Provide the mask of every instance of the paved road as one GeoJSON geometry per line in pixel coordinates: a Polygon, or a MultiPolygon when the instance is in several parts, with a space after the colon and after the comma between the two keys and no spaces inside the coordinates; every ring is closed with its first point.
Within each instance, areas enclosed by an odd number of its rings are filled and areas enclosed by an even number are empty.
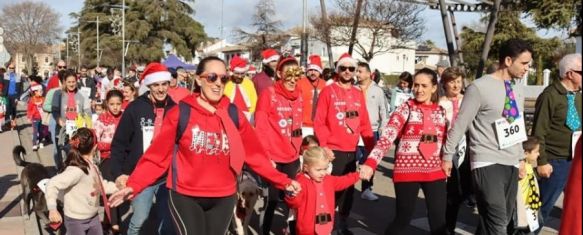
{"type": "MultiPolygon", "coordinates": [[[[39,162],[48,166],[53,166],[52,153],[52,146],[45,147],[37,152],[31,152],[31,136],[32,129],[26,118],[20,117],[18,121],[18,128],[14,131],[0,133],[0,234],[21,235],[27,235],[40,234],[35,222],[34,215],[28,220],[23,217],[21,211],[21,191],[19,183],[19,173],[21,169],[14,164],[11,153],[13,146],[22,143],[29,153],[26,157],[26,161],[39,162]]],[[[379,171],[376,174],[374,191],[381,199],[374,202],[360,200],[360,190],[357,191],[349,223],[352,231],[359,235],[381,234],[394,217],[394,206],[395,202],[392,181],[390,177],[393,166],[391,162],[393,150],[390,150],[390,156],[386,157],[379,167],[379,171]]],[[[428,225],[427,223],[423,195],[420,191],[419,197],[411,226],[408,234],[428,234],[428,225]]],[[[477,224],[478,212],[468,207],[462,206],[459,218],[457,233],[462,234],[472,234],[477,224]]],[[[542,234],[557,234],[556,230],[559,226],[560,210],[562,203],[562,198],[557,204],[550,220],[544,229],[542,234]]],[[[274,231],[281,231],[283,218],[280,213],[274,223],[274,231]]],[[[258,221],[255,217],[252,222],[252,227],[257,228],[258,221]]],[[[262,206],[260,201],[257,208],[262,206]]],[[[356,189],[360,188],[359,182],[356,189]]],[[[24,109],[22,105],[20,110],[24,109]]]]}

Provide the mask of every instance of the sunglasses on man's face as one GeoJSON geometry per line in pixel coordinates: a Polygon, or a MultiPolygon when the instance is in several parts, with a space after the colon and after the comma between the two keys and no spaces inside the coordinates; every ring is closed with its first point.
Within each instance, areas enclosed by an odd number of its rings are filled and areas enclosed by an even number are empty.
{"type": "Polygon", "coordinates": [[[219,75],[215,73],[210,73],[206,74],[200,75],[200,77],[205,79],[209,82],[211,83],[215,83],[219,78],[221,82],[221,83],[225,84],[226,83],[229,81],[229,77],[226,75],[225,74],[219,75]]]}
{"type": "Polygon", "coordinates": [[[15,67],[9,67],[9,69],[15,69],[15,67]]]}
{"type": "Polygon", "coordinates": [[[342,72],[346,71],[347,70],[351,72],[354,72],[356,68],[354,67],[348,66],[350,67],[343,66],[339,66],[339,70],[342,72]]]}
{"type": "Polygon", "coordinates": [[[578,70],[572,70],[572,72],[579,73],[577,74],[582,75],[582,71],[581,70],[577,71],[578,70]]]}
{"type": "Polygon", "coordinates": [[[57,66],[57,68],[61,69],[65,69],[68,67],[64,66],[57,66]]]}

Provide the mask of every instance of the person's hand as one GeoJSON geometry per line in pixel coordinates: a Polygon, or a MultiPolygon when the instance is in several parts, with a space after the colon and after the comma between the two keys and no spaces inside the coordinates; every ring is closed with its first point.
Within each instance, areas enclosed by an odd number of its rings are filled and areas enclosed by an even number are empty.
{"type": "Polygon", "coordinates": [[[124,174],[125,175],[120,175],[115,181],[116,186],[118,189],[122,189],[126,187],[127,179],[128,181],[129,176],[124,174]]]}
{"type": "Polygon", "coordinates": [[[453,166],[452,161],[444,160],[442,163],[442,169],[447,176],[448,177],[452,176],[451,175],[451,171],[453,166]]]}
{"type": "Polygon", "coordinates": [[[65,122],[64,119],[60,118],[59,118],[58,122],[59,126],[64,127],[65,126],[65,122]]]}
{"type": "Polygon", "coordinates": [[[553,169],[552,165],[548,164],[543,165],[539,165],[537,168],[537,172],[540,177],[549,178],[551,175],[553,171],[553,169]]]}
{"type": "Polygon", "coordinates": [[[519,173],[518,175],[519,179],[522,179],[526,177],[526,174],[525,161],[520,161],[519,164],[519,173]]]}
{"type": "Polygon", "coordinates": [[[60,214],[57,210],[50,210],[49,213],[49,221],[52,223],[60,223],[62,222],[62,218],[60,214]]]}
{"type": "Polygon", "coordinates": [[[327,147],[323,147],[323,149],[325,153],[325,155],[328,160],[328,161],[332,162],[335,158],[333,151],[329,148],[327,147]]]}
{"type": "Polygon", "coordinates": [[[132,193],[133,193],[133,189],[130,187],[126,187],[113,194],[109,197],[109,203],[110,207],[116,207],[123,203],[124,201],[129,200],[133,198],[132,193]]]}
{"type": "Polygon", "coordinates": [[[291,196],[296,196],[301,190],[301,184],[294,180],[292,180],[290,184],[286,186],[285,190],[291,193],[291,196]]]}
{"type": "Polygon", "coordinates": [[[366,165],[361,165],[359,172],[360,174],[360,178],[361,180],[365,180],[369,181],[372,176],[374,173],[374,171],[370,166],[366,165]]]}

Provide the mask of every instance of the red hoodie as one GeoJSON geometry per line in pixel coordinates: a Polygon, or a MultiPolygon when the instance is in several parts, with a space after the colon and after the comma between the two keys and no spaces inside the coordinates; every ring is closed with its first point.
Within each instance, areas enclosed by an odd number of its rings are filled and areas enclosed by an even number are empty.
{"type": "Polygon", "coordinates": [[[297,87],[295,92],[285,92],[281,82],[276,82],[275,86],[266,88],[264,92],[259,97],[255,114],[255,124],[257,133],[261,133],[262,137],[259,141],[265,150],[266,149],[269,157],[275,162],[282,163],[289,163],[298,159],[302,140],[302,135],[298,132],[302,126],[302,98],[297,87]]]}
{"type": "Polygon", "coordinates": [[[333,83],[322,90],[318,100],[317,109],[314,121],[314,129],[316,136],[319,140],[322,147],[328,147],[333,150],[349,152],[354,152],[358,143],[360,137],[362,136],[366,149],[369,151],[374,147],[374,140],[365,100],[362,92],[353,86],[347,89],[340,87],[337,83],[333,83]],[[355,117],[350,116],[354,116],[355,111],[359,114],[355,117]]]}
{"type": "Polygon", "coordinates": [[[173,186],[172,174],[172,156],[179,117],[179,106],[177,105],[168,111],[164,119],[163,128],[139,161],[135,169],[129,178],[127,185],[133,189],[135,195],[158,180],[164,173],[168,172],[167,188],[175,188],[179,194],[197,197],[224,197],[236,193],[236,172],[240,172],[243,163],[234,165],[233,161],[243,160],[256,173],[274,183],[276,187],[282,189],[292,181],[287,176],[274,169],[268,159],[263,148],[258,144],[249,144],[243,145],[242,139],[251,143],[258,143],[258,138],[253,129],[241,111],[239,111],[239,128],[237,132],[233,123],[223,123],[229,119],[227,112],[229,101],[228,97],[223,97],[217,106],[217,112],[211,113],[197,103],[198,94],[194,94],[181,100],[191,107],[190,119],[179,143],[179,149],[176,155],[177,183],[173,186]],[[226,118],[219,117],[219,111],[221,116],[226,118]]]}
{"type": "Polygon", "coordinates": [[[31,120],[41,120],[41,113],[42,107],[44,103],[44,97],[39,97],[35,96],[31,98],[30,99],[27,108],[27,117],[31,120]]]}

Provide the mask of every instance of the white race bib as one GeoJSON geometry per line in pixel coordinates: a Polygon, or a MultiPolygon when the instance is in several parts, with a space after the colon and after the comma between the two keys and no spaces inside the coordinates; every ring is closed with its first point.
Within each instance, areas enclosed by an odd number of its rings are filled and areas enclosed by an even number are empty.
{"type": "Polygon", "coordinates": [[[40,180],[37,184],[38,188],[44,193],[46,193],[46,188],[49,181],[49,178],[47,178],[40,180]]]}
{"type": "Polygon", "coordinates": [[[582,132],[583,131],[576,131],[572,133],[571,148],[572,159],[573,159],[577,156],[575,156],[575,151],[577,142],[581,136],[582,132]]]}
{"type": "Polygon", "coordinates": [[[530,231],[534,232],[535,231],[539,228],[539,223],[538,216],[537,212],[536,212],[529,208],[527,208],[526,211],[526,217],[527,221],[530,231]]]}
{"type": "Polygon", "coordinates": [[[76,123],[75,120],[66,120],[65,123],[65,133],[71,138],[73,134],[77,129],[76,123]]]}
{"type": "Polygon", "coordinates": [[[143,152],[145,153],[148,148],[150,145],[153,139],[154,133],[154,126],[142,126],[143,142],[143,152]]]}
{"type": "Polygon", "coordinates": [[[499,149],[504,149],[527,140],[526,130],[524,121],[523,116],[517,119],[512,123],[510,125],[504,117],[495,121],[495,126],[497,138],[498,139],[499,149]]]}
{"type": "Polygon", "coordinates": [[[89,99],[90,97],[91,92],[91,88],[87,87],[81,87],[79,90],[79,91],[83,96],[84,98],[89,99]]]}
{"type": "Polygon", "coordinates": [[[466,135],[463,135],[456,148],[456,153],[459,157],[458,159],[458,163],[456,167],[459,168],[459,167],[463,162],[464,161],[467,149],[466,135]]]}
{"type": "Polygon", "coordinates": [[[309,135],[314,135],[314,129],[311,127],[304,127],[300,128],[302,129],[302,137],[305,137],[309,135]]]}

